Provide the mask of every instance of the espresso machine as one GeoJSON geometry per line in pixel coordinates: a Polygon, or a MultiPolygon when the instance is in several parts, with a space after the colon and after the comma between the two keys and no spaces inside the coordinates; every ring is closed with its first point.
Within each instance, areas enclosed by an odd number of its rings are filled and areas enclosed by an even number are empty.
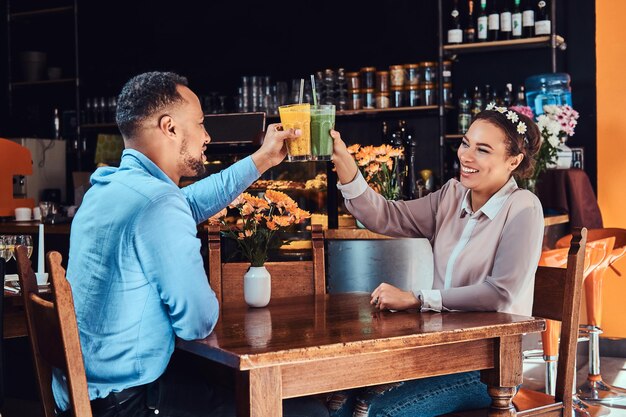
{"type": "Polygon", "coordinates": [[[27,148],[7,139],[0,138],[0,218],[4,217],[13,218],[15,208],[20,207],[34,208],[34,199],[30,198],[20,198],[16,195],[14,185],[14,179],[17,178],[20,182],[24,181],[23,175],[32,175],[33,171],[31,152],[27,148]]]}

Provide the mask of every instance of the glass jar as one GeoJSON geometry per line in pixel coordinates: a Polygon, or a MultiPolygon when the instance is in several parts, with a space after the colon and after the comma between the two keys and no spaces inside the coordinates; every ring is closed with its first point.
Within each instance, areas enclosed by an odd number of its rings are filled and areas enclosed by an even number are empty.
{"type": "Polygon", "coordinates": [[[376,74],[376,91],[379,93],[386,93],[388,96],[389,86],[389,72],[387,71],[377,71],[376,74]]]}
{"type": "Polygon", "coordinates": [[[406,83],[409,87],[411,86],[415,86],[415,87],[419,86],[420,77],[419,70],[419,64],[407,64],[403,67],[405,67],[406,77],[406,83]]]}
{"type": "Polygon", "coordinates": [[[420,63],[420,76],[421,82],[426,83],[430,83],[435,82],[437,78],[436,69],[437,63],[429,61],[420,63]]]}
{"type": "Polygon", "coordinates": [[[408,89],[406,94],[407,96],[407,106],[413,107],[420,106],[421,104],[421,92],[418,85],[410,85],[408,89]]]}
{"type": "Polygon", "coordinates": [[[375,77],[376,67],[364,67],[360,69],[361,81],[361,89],[375,89],[375,77]]]}
{"type": "Polygon", "coordinates": [[[442,77],[443,83],[451,83],[452,74],[451,71],[452,61],[448,60],[444,61],[443,62],[442,77]]]}
{"type": "Polygon", "coordinates": [[[359,73],[357,72],[346,72],[345,75],[347,85],[347,89],[350,91],[359,90],[360,88],[360,80],[359,73]]]}
{"type": "Polygon", "coordinates": [[[348,107],[348,109],[353,110],[358,110],[362,108],[362,105],[361,90],[356,89],[349,92],[348,107]]]}
{"type": "Polygon", "coordinates": [[[393,87],[391,88],[390,99],[390,106],[396,108],[402,107],[405,105],[404,101],[405,91],[401,88],[393,87]]]}
{"type": "Polygon", "coordinates": [[[403,65],[393,65],[389,67],[390,77],[390,84],[392,87],[396,87],[403,88],[405,81],[405,70],[403,65]]]}
{"type": "Polygon", "coordinates": [[[427,83],[423,83],[420,88],[421,88],[421,93],[422,105],[429,106],[436,105],[437,103],[436,96],[437,98],[437,84],[433,82],[429,82],[427,83]]]}
{"type": "Polygon", "coordinates": [[[452,88],[452,83],[448,82],[444,82],[443,85],[443,90],[444,104],[447,105],[453,105],[452,88]]]}
{"type": "Polygon", "coordinates": [[[362,108],[365,109],[375,109],[376,107],[375,95],[375,91],[374,87],[369,89],[365,89],[363,90],[362,99],[362,108]]]}
{"type": "Polygon", "coordinates": [[[386,93],[376,93],[376,100],[375,98],[376,104],[376,108],[378,109],[382,109],[389,108],[390,104],[390,100],[389,97],[388,92],[384,92],[386,93]]]}

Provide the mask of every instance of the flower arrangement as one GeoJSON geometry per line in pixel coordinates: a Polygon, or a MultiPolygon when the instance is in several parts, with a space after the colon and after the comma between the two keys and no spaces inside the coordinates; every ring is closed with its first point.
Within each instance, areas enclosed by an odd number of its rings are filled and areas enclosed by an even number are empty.
{"type": "Polygon", "coordinates": [[[548,168],[554,167],[558,158],[557,151],[559,147],[566,141],[569,136],[573,136],[579,114],[578,112],[568,105],[546,105],[544,108],[544,114],[537,116],[537,123],[542,136],[542,143],[539,151],[536,157],[536,162],[535,171],[531,179],[536,180],[541,173],[548,168]]]}
{"type": "Polygon", "coordinates": [[[270,249],[276,249],[289,241],[280,238],[277,233],[285,230],[311,217],[310,213],[299,208],[296,202],[284,193],[273,190],[267,190],[263,198],[256,197],[244,192],[234,200],[228,207],[237,210],[239,218],[236,226],[232,227],[226,220],[227,208],[224,209],[209,219],[210,224],[220,224],[226,227],[225,236],[234,240],[245,258],[255,267],[263,266],[267,259],[267,254],[270,249]]]}
{"type": "Polygon", "coordinates": [[[397,171],[399,158],[403,157],[403,149],[390,146],[385,144],[377,147],[371,145],[363,147],[357,143],[348,147],[348,151],[354,158],[360,170],[371,188],[388,200],[396,200],[400,197],[401,191],[401,183],[397,171]]]}

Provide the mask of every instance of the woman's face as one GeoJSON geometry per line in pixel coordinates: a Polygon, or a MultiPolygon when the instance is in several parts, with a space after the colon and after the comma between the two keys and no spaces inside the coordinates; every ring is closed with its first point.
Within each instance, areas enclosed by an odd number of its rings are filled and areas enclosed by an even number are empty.
{"type": "Polygon", "coordinates": [[[494,194],[508,181],[513,171],[519,164],[523,158],[522,154],[515,156],[508,156],[505,143],[506,139],[504,131],[495,125],[484,120],[478,120],[471,125],[463,139],[457,153],[460,163],[460,180],[465,187],[473,191],[490,196],[494,194]]]}

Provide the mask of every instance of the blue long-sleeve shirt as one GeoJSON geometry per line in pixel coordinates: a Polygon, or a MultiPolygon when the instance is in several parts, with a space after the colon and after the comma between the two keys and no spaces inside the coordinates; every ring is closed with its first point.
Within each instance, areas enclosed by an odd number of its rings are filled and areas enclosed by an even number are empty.
{"type": "MultiPolygon", "coordinates": [[[[111,392],[152,382],[164,372],[174,348],[175,336],[186,340],[206,337],[212,330],[218,318],[219,307],[214,293],[210,288],[200,252],[200,240],[196,237],[197,225],[226,206],[258,177],[259,173],[250,156],[220,172],[181,189],[169,179],[159,167],[138,151],[125,149],[119,168],[100,168],[91,177],[91,186],[72,223],[67,276],[72,288],[82,350],[91,399],[105,397],[111,392]]],[[[65,377],[57,370],[53,376],[53,390],[58,409],[65,410],[69,406],[65,377]]]]}

